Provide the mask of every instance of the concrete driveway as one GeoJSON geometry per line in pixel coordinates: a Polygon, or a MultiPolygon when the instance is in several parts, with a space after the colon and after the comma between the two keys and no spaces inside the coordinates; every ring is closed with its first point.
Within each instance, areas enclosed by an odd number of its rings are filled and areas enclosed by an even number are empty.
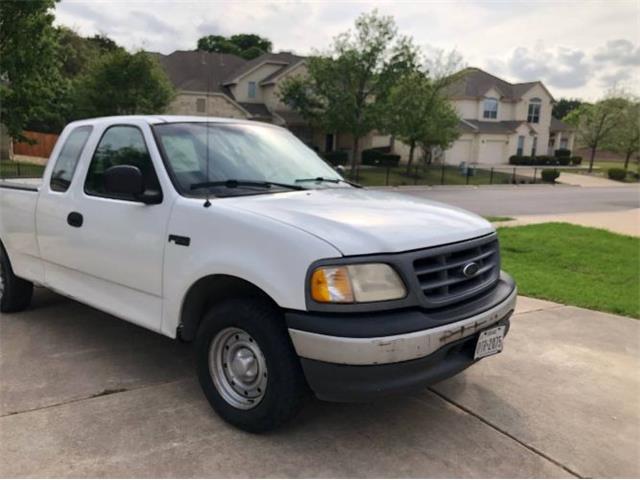
{"type": "Polygon", "coordinates": [[[611,476],[636,477],[640,475],[640,322],[631,319],[522,298],[503,354],[485,360],[460,375],[417,394],[364,405],[327,404],[310,399],[297,421],[283,430],[263,436],[250,435],[227,426],[210,410],[195,380],[189,346],[179,344],[39,288],[31,311],[0,317],[0,476],[5,477],[290,477],[536,477],[611,476]]]}

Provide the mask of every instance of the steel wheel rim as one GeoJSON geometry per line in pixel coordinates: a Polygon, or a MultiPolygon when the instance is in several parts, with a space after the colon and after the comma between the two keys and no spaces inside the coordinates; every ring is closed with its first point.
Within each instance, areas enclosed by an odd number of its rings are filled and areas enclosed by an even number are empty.
{"type": "Polygon", "coordinates": [[[208,358],[210,375],[218,392],[226,402],[238,409],[248,410],[256,407],[264,397],[267,388],[268,372],[265,358],[257,342],[245,331],[236,327],[230,327],[222,330],[216,334],[210,345],[208,358]]]}

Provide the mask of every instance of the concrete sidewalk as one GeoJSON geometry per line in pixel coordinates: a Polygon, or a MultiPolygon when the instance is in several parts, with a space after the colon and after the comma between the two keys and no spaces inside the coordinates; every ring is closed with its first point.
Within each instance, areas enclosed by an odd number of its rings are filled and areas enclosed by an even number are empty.
{"type": "Polygon", "coordinates": [[[629,185],[622,182],[615,181],[605,177],[593,175],[570,173],[563,170],[557,180],[558,183],[569,185],[584,187],[623,187],[629,185]]]}
{"type": "Polygon", "coordinates": [[[640,321],[521,297],[503,353],[484,360],[458,376],[419,393],[364,405],[327,404],[310,399],[299,418],[287,428],[264,436],[251,435],[227,426],[211,411],[194,378],[190,348],[38,288],[32,310],[0,317],[0,476],[145,477],[508,477],[639,476],[640,414],[640,321]]]}
{"type": "Polygon", "coordinates": [[[563,214],[543,215],[528,215],[518,216],[513,220],[501,222],[495,222],[495,226],[505,226],[509,227],[554,222],[564,222],[589,227],[605,229],[619,234],[640,237],[640,209],[633,209],[610,212],[587,212],[563,214]]]}

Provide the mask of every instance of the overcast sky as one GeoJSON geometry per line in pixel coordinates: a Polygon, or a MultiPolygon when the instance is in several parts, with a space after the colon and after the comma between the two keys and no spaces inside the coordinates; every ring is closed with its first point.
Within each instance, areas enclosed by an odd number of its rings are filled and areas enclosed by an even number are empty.
{"type": "Polygon", "coordinates": [[[380,12],[394,16],[401,32],[412,36],[419,45],[459,51],[467,65],[479,67],[511,81],[542,80],[556,98],[566,96],[596,99],[612,88],[624,88],[640,95],[640,0],[570,1],[406,1],[385,2],[297,1],[280,2],[244,1],[138,1],[63,0],[56,8],[56,22],[73,28],[83,35],[104,33],[131,50],[140,49],[169,53],[178,49],[195,49],[198,37],[209,34],[256,33],[273,40],[275,51],[288,50],[301,54],[328,48],[335,35],[350,28],[358,15],[377,7],[380,12]]]}

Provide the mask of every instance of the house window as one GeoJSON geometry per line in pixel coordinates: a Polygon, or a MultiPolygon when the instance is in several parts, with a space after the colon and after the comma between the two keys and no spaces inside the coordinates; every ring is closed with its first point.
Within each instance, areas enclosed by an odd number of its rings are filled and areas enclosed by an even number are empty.
{"type": "Polygon", "coordinates": [[[248,83],[248,97],[254,99],[252,98],[256,98],[256,82],[251,81],[249,82],[248,83]]]}
{"type": "Polygon", "coordinates": [[[535,156],[536,155],[537,143],[537,136],[534,136],[533,139],[531,152],[531,156],[535,156]]]}
{"type": "Polygon", "coordinates": [[[519,156],[523,156],[525,137],[523,136],[519,136],[518,139],[517,148],[517,152],[515,153],[519,156]]]}
{"type": "Polygon", "coordinates": [[[529,103],[528,108],[527,123],[539,123],[540,114],[541,108],[541,100],[538,98],[532,98],[529,103]]]}
{"type": "Polygon", "coordinates": [[[196,111],[199,113],[204,113],[205,111],[206,104],[204,98],[198,98],[196,101],[196,111]]]}
{"type": "Polygon", "coordinates": [[[483,105],[483,118],[492,119],[497,119],[498,105],[498,100],[494,98],[485,98],[483,105]]]}

